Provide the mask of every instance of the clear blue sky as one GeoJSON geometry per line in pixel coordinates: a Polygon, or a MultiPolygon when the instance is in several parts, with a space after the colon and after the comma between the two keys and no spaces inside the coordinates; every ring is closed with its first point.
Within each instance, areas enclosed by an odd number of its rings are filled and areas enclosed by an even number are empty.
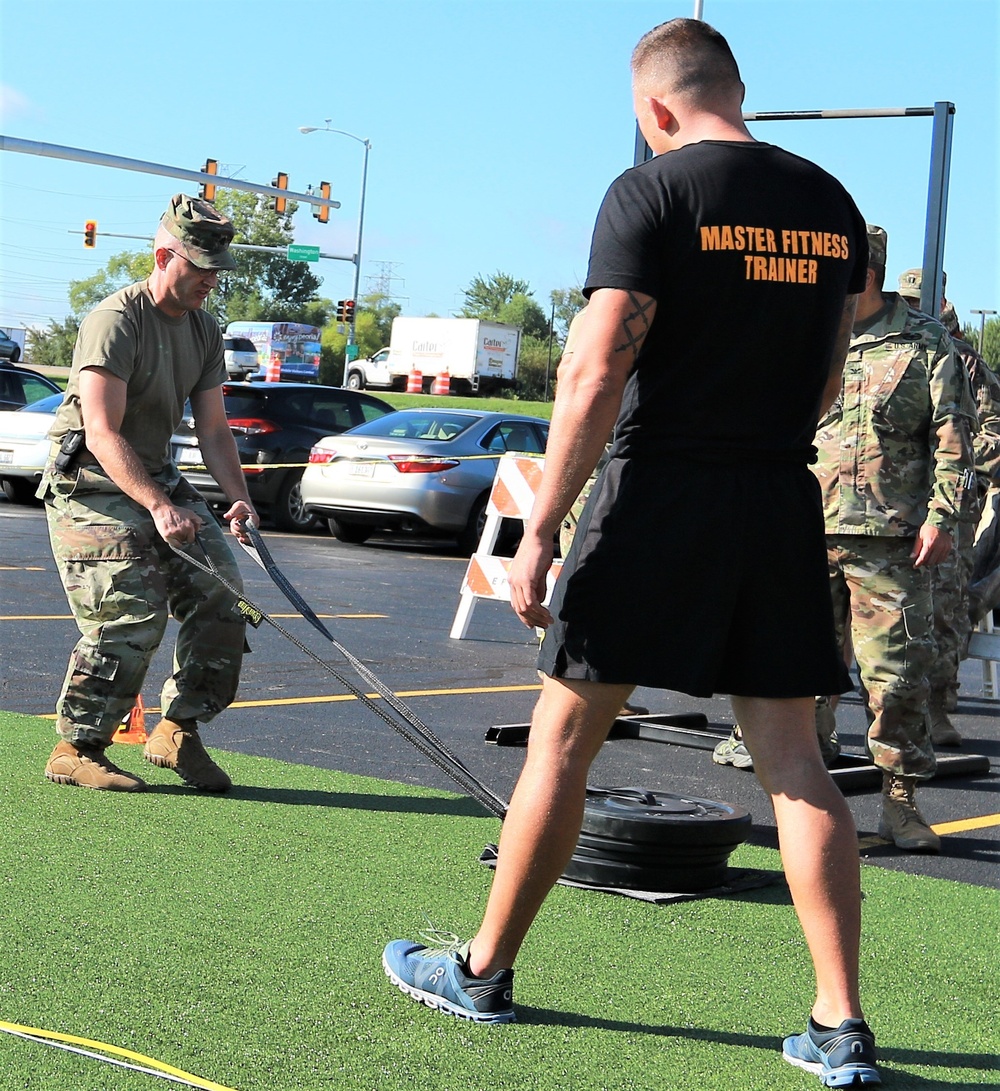
{"type": "MultiPolygon", "coordinates": [[[[665,19],[693,14],[693,0],[339,0],[298,4],[258,0],[0,0],[0,133],[194,169],[214,157],[225,172],[265,183],[283,169],[295,190],[329,179],[342,206],[324,228],[302,207],[295,220],[296,241],[351,254],[357,227],[363,147],[345,136],[299,133],[298,126],[330,124],[371,141],[361,289],[385,271],[407,314],[454,313],[471,278],[499,270],[527,280],[546,311],[550,291],[583,282],[594,215],[609,182],[632,162],[634,132],[627,66],[631,49],[642,33],[665,19]]],[[[949,99],[957,106],[945,264],[949,292],[964,322],[971,308],[998,307],[998,3],[994,0],[704,0],[704,18],[727,35],[742,69],[749,110],[926,106],[949,99]]],[[[163,178],[19,154],[0,152],[0,325],[40,325],[67,315],[66,285],[96,272],[113,253],[133,245],[104,237],[93,252],[82,248],[82,223],[95,217],[103,231],[150,235],[171,193],[194,186],[163,178]]],[[[921,263],[931,136],[930,119],[759,123],[754,134],[814,159],[843,180],[866,217],[889,231],[889,276],[921,263]]],[[[353,267],[345,262],[321,262],[322,294],[334,300],[351,294],[353,267]]]]}

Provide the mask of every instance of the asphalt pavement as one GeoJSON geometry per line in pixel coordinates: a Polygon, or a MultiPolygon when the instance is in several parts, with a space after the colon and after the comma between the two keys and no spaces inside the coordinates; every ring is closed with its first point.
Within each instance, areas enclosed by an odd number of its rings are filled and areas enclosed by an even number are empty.
{"type": "MultiPolygon", "coordinates": [[[[496,794],[509,798],[523,759],[523,748],[487,744],[485,734],[496,725],[527,723],[537,695],[536,640],[503,603],[479,602],[466,640],[449,638],[466,563],[447,543],[398,538],[373,539],[358,547],[325,536],[264,532],[275,562],[342,644],[372,669],[496,794]]],[[[353,696],[339,680],[266,623],[248,634],[252,652],[246,659],[237,703],[202,731],[208,746],[412,784],[458,791],[445,774],[353,696]]],[[[858,827],[862,857],[869,864],[1000,889],[1000,702],[983,698],[983,665],[970,661],[963,665],[960,707],[955,720],[966,745],[941,755],[983,755],[989,771],[938,776],[920,789],[919,802],[926,817],[945,837],[940,857],[904,853],[878,840],[878,786],[844,787],[858,827]]],[[[12,505],[0,496],[0,568],[3,590],[0,606],[0,709],[50,716],[76,634],[50,554],[42,509],[12,505]]],[[[640,787],[734,803],[752,812],[755,843],[776,845],[774,823],[766,797],[751,773],[713,765],[710,750],[673,742],[610,739],[593,766],[590,784],[640,787]]],[[[263,570],[237,548],[248,595],[334,669],[359,681],[337,651],[296,614],[263,570]]],[[[703,713],[710,732],[725,733],[733,722],[727,698],[701,700],[670,692],[638,689],[634,700],[656,713],[703,713]]],[[[844,752],[861,760],[865,719],[860,699],[849,695],[837,711],[844,752]]],[[[158,689],[168,671],[175,627],[172,622],[142,694],[151,710],[159,704],[158,689]]],[[[623,571],[621,594],[636,594],[623,571]]],[[[39,776],[48,754],[39,753],[39,776]]]]}

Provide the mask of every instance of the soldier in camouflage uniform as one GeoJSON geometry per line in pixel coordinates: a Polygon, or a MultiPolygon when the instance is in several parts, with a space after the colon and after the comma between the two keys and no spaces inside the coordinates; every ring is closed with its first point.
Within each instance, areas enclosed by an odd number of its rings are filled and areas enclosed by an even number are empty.
{"type": "Polygon", "coordinates": [[[37,495],[45,501],[52,550],[81,637],[72,653],[57,707],[56,729],[61,739],[46,764],[45,776],[56,783],[122,791],[142,790],[143,780],[112,765],[105,752],[118,725],[133,706],[171,613],[180,623],[172,674],[161,690],[163,717],[146,742],[145,757],[154,764],[173,769],[188,785],[207,791],[227,791],[232,781],[203,748],[197,724],[211,719],[235,698],[244,646],[244,625],[231,592],[171,549],[198,541],[191,555],[207,554],[227,580],[240,587],[239,570],[212,513],[197,492],[182,479],[172,459],[169,442],[189,397],[204,461],[232,503],[225,516],[239,540],[246,540],[245,521],[255,519],[220,390],[226,375],[221,334],[216,320],[201,309],[221,270],[236,268],[228,247],[235,233],[231,222],[206,202],[177,194],[163,217],[153,243],[155,266],[148,280],[121,290],[100,303],[81,324],[65,398],[51,431],[52,453],[37,495]]]}
{"type": "MultiPolygon", "coordinates": [[[[988,489],[997,481],[1000,468],[1000,381],[973,347],[959,338],[960,328],[953,306],[942,298],[941,321],[953,339],[957,355],[968,375],[979,418],[979,429],[973,440],[977,485],[975,502],[958,526],[954,551],[934,571],[933,582],[936,658],[928,676],[930,690],[928,702],[929,729],[933,743],[940,746],[961,746],[962,738],[948,715],[957,708],[959,666],[966,653],[972,625],[969,613],[969,582],[973,565],[973,551],[976,529],[988,489]]],[[[909,269],[899,277],[899,294],[915,309],[919,309],[922,274],[921,269],[909,269]]]]}
{"type": "Polygon", "coordinates": [[[977,416],[967,376],[956,357],[951,339],[939,322],[910,308],[898,294],[882,292],[886,257],[886,232],[869,224],[870,264],[866,291],[859,300],[853,340],[845,367],[841,395],[818,427],[816,473],[823,491],[832,592],[839,640],[843,647],[850,631],[870,717],[868,748],[884,775],[880,836],[907,850],[940,852],[940,840],[918,811],[914,794],[919,780],[933,775],[937,763],[926,724],[927,674],[934,662],[932,578],[935,567],[947,558],[958,529],[974,505],[976,486],[971,443],[977,416]]]}

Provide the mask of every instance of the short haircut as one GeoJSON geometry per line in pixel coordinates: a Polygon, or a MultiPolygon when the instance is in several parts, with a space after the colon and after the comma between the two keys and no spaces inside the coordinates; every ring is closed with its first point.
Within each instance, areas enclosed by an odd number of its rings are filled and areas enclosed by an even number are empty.
{"type": "Polygon", "coordinates": [[[886,266],[877,263],[869,262],[869,268],[874,272],[874,280],[873,285],[877,290],[882,291],[885,282],[886,274],[886,266]]]}
{"type": "Polygon", "coordinates": [[[703,21],[687,18],[676,18],[653,28],[640,39],[632,54],[631,67],[635,82],[643,86],[654,84],[660,90],[667,90],[693,100],[713,100],[719,97],[742,91],[742,83],[737,63],[726,39],[715,29],[703,21]]]}

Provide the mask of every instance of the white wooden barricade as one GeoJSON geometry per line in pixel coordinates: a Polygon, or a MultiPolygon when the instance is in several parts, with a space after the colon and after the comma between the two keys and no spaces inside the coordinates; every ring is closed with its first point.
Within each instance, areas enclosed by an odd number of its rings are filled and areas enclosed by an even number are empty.
{"type": "MultiPolygon", "coordinates": [[[[511,559],[494,555],[503,517],[526,521],[530,515],[544,465],[544,458],[508,453],[500,459],[486,510],[486,522],[477,551],[471,556],[462,584],[459,604],[450,633],[450,638],[463,639],[466,635],[477,600],[488,599],[510,602],[508,575],[511,559]]],[[[561,568],[561,561],[555,560],[548,575],[546,602],[550,599],[556,576],[561,568]]]]}

